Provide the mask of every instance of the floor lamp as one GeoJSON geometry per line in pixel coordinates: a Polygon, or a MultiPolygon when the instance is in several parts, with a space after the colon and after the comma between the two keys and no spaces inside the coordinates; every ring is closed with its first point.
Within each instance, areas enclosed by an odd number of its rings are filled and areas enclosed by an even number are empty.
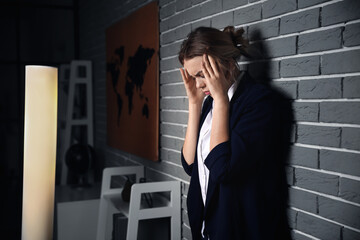
{"type": "Polygon", "coordinates": [[[56,147],[57,123],[57,99],[58,73],[57,68],[44,66],[26,66],[25,85],[25,111],[24,134],[24,162],[23,185],[22,233],[22,240],[52,240],[53,230],[54,195],[55,185],[56,147]]]}

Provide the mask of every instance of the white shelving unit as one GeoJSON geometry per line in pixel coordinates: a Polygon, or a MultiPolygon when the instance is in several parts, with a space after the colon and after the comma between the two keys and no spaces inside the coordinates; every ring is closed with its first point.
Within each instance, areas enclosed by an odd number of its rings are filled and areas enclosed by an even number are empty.
{"type": "Polygon", "coordinates": [[[65,153],[69,148],[71,144],[71,135],[73,126],[86,126],[87,136],[87,143],[91,146],[93,146],[93,110],[92,77],[92,68],[91,61],[81,60],[73,60],[70,65],[65,65],[60,68],[60,81],[64,84],[65,80],[65,73],[70,67],[70,72],[68,94],[67,98],[66,119],[64,142],[62,146],[60,155],[62,160],[61,173],[61,184],[66,186],[67,176],[67,167],[65,161],[65,153]],[[73,117],[75,96],[75,90],[77,86],[81,85],[85,85],[86,89],[86,116],[81,119],[74,119],[73,117]],[[80,67],[84,69],[84,76],[80,75],[79,71],[80,67]]]}
{"type": "Polygon", "coordinates": [[[121,196],[122,188],[110,189],[112,176],[131,175],[136,174],[136,182],[139,182],[139,179],[144,176],[144,166],[131,166],[129,167],[114,167],[104,169],[102,183],[97,231],[97,240],[106,240],[111,239],[112,225],[112,218],[114,213],[123,213],[128,219],[126,239],[131,240],[137,239],[139,221],[141,220],[168,217],[170,217],[171,237],[172,240],[176,240],[181,238],[181,186],[179,181],[150,182],[146,183],[135,183],[131,189],[131,194],[130,203],[124,202],[121,196]],[[145,208],[141,203],[141,197],[143,193],[154,193],[156,192],[170,192],[170,201],[163,198],[159,198],[153,199],[154,203],[154,207],[150,208],[145,208]]]}

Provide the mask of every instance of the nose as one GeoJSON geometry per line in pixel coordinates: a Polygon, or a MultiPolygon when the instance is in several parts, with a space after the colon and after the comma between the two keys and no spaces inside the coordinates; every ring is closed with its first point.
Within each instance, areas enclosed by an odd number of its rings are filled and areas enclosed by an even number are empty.
{"type": "Polygon", "coordinates": [[[205,87],[206,86],[204,80],[200,78],[196,78],[196,88],[201,89],[205,87]]]}

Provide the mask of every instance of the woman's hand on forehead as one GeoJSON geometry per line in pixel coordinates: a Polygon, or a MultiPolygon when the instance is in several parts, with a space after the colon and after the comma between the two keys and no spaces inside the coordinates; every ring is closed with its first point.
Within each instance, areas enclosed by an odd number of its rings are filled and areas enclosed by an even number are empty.
{"type": "Polygon", "coordinates": [[[206,83],[208,87],[215,102],[218,100],[225,100],[229,101],[228,99],[227,92],[230,86],[231,86],[230,81],[227,80],[224,73],[219,66],[215,59],[210,55],[204,54],[203,57],[202,65],[202,69],[201,70],[204,75],[206,83]]]}

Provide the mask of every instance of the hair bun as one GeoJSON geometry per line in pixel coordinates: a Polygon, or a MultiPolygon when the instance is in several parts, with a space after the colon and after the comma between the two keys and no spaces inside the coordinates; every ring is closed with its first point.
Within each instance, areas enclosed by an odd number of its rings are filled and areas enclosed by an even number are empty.
{"type": "Polygon", "coordinates": [[[249,44],[248,40],[243,37],[243,35],[245,31],[242,27],[235,30],[234,26],[228,26],[224,28],[223,32],[229,34],[233,42],[234,46],[240,50],[243,55],[248,56],[249,56],[246,50],[246,49],[249,45],[249,44]]]}
{"type": "Polygon", "coordinates": [[[235,46],[237,47],[241,46],[245,47],[249,44],[248,43],[243,37],[243,33],[245,32],[243,28],[240,28],[236,30],[235,29],[233,26],[228,26],[224,28],[223,32],[224,32],[230,35],[230,36],[233,41],[235,46]]]}

